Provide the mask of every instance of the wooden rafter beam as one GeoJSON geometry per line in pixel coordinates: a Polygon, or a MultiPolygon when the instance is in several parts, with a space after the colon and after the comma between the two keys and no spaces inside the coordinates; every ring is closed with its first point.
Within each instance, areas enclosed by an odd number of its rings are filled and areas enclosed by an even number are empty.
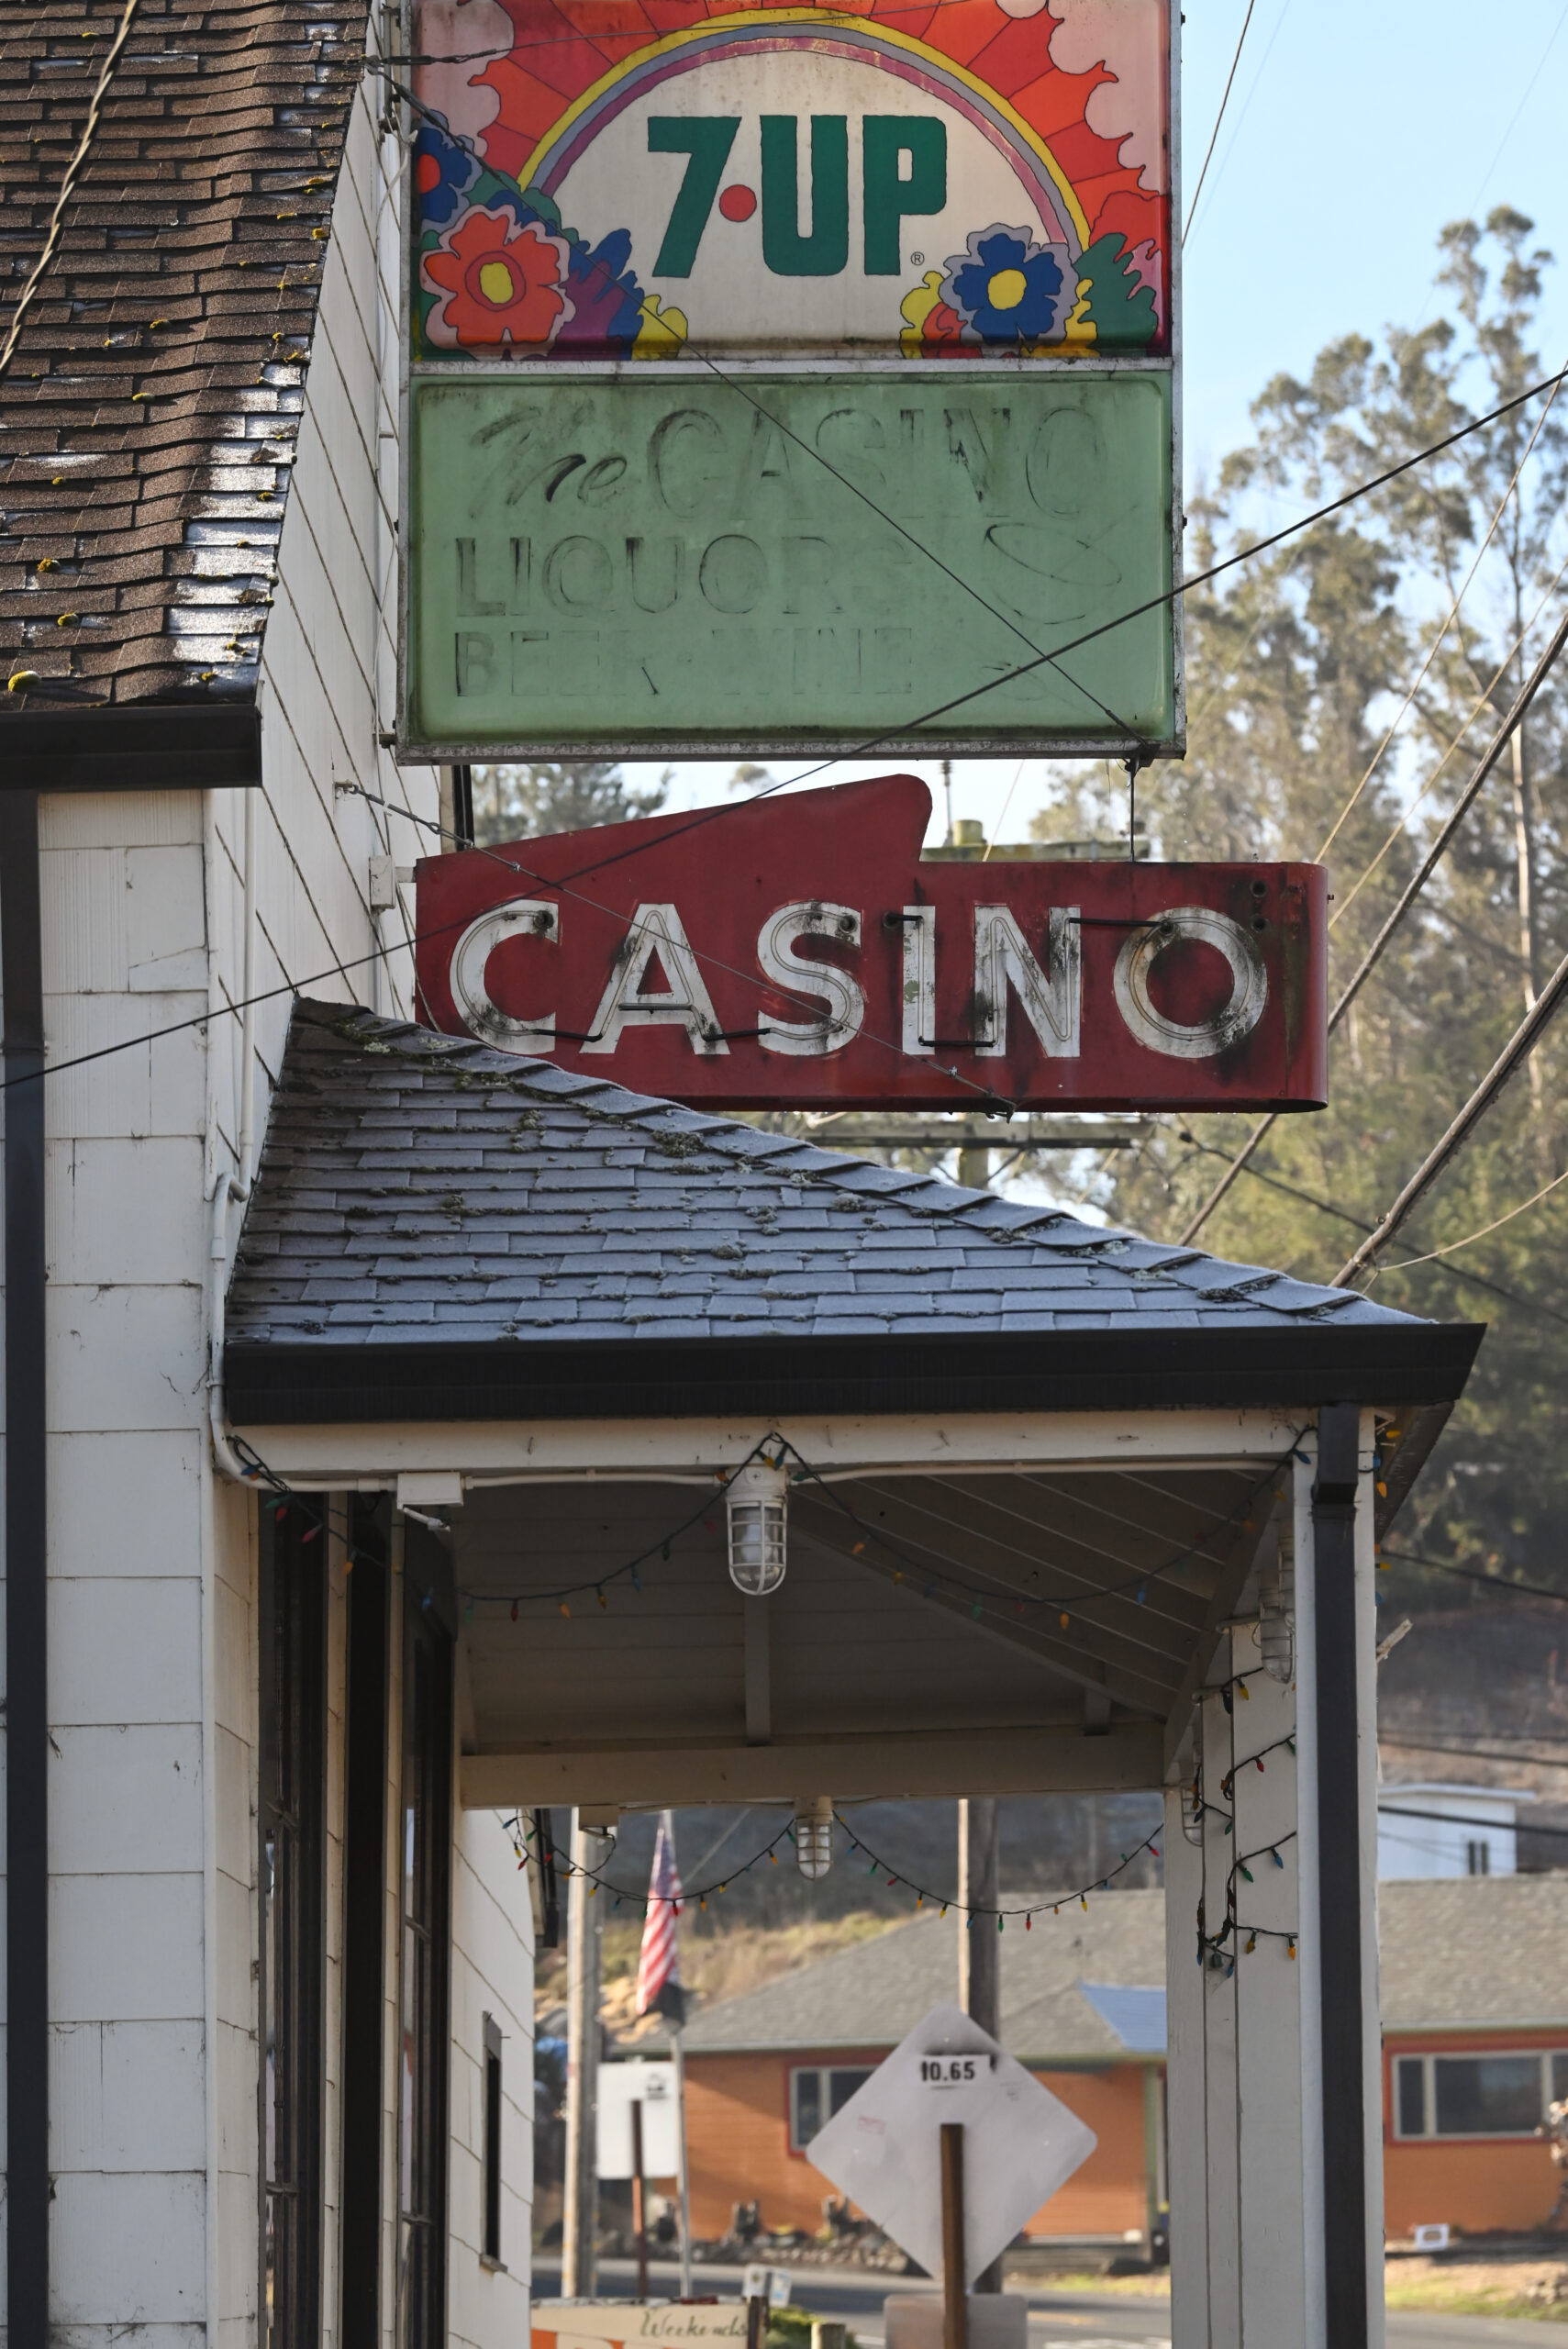
{"type": "Polygon", "coordinates": [[[464,1809],[598,1804],[645,1807],[792,1801],[828,1792],[839,1800],[1143,1790],[1162,1784],[1162,1736],[1158,1722],[1115,1723],[1103,1733],[1085,1737],[1076,1727],[976,1729],[782,1738],[764,1747],[736,1741],[605,1743],[590,1748],[518,1749],[464,1754],[460,1765],[460,1798],[464,1809]]]}

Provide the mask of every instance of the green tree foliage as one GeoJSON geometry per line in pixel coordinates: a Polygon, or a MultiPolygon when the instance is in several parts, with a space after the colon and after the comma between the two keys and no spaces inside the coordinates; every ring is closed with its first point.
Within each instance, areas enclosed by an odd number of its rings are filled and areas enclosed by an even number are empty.
{"type": "MultiPolygon", "coordinates": [[[[1544,396],[1186,603],[1189,755],[1140,778],[1140,802],[1167,857],[1327,858],[1333,891],[1329,1003],[1356,967],[1563,608],[1568,393],[1552,407],[1544,396]]],[[[1280,1120],[1201,1231],[1200,1245],[1228,1257],[1329,1278],[1387,1206],[1486,1069],[1568,945],[1568,661],[1535,704],[1515,755],[1506,753],[1429,890],[1333,1039],[1329,1110],[1280,1120]]],[[[1568,1166],[1568,1024],[1549,1038],[1398,1237],[1370,1286],[1378,1301],[1422,1315],[1491,1324],[1468,1395],[1451,1423],[1396,1546],[1507,1575],[1568,1585],[1568,1457],[1562,1431],[1568,1377],[1568,1186],[1473,1244],[1433,1257],[1513,1211],[1568,1166]]],[[[1349,335],[1322,351],[1306,381],[1278,375],[1254,404],[1255,440],[1229,458],[1191,513],[1185,559],[1191,570],[1428,445],[1545,375],[1535,325],[1548,254],[1533,246],[1533,223],[1506,207],[1443,231],[1437,287],[1446,314],[1417,330],[1349,335]]],[[[1163,1119],[1151,1143],[1109,1166],[1095,1195],[1115,1219],[1173,1241],[1183,1236],[1252,1119],[1163,1119]]],[[[1038,830],[1115,830],[1127,807],[1120,772],[1097,769],[1041,818],[1038,830]]],[[[1384,1580],[1403,1605],[1452,1605],[1467,1585],[1404,1569],[1384,1580]]]]}
{"type": "Polygon", "coordinates": [[[552,762],[474,767],[473,774],[475,835],[483,846],[522,837],[539,837],[613,823],[656,813],[668,799],[667,781],[639,788],[628,785],[617,761],[570,759],[552,762]]]}

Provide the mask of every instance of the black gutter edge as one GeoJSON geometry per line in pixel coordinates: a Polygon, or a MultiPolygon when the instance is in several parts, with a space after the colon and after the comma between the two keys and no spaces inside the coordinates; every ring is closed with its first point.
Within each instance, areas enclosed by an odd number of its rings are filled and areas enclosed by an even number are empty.
{"type": "Polygon", "coordinates": [[[102,791],[260,786],[261,778],[261,717],[252,702],[202,705],[143,703],[89,707],[64,706],[0,716],[0,791],[102,791]]]}
{"type": "Polygon", "coordinates": [[[1369,2322],[1363,1960],[1363,1898],[1361,1831],[1361,1676],[1373,1659],[1362,1657],[1357,1635],[1354,1528],[1359,1480],[1361,1408],[1342,1398],[1319,1413],[1317,1475],[1312,1493],[1318,1836],[1318,1887],[1326,2338],[1337,2349],[1367,2349],[1369,2322]]]}
{"type": "Polygon", "coordinates": [[[18,787],[0,796],[0,979],[4,1006],[4,1138],[6,1720],[6,1972],[7,2176],[6,2203],[8,2338],[13,2349],[46,2349],[50,2339],[49,1792],[46,1310],[44,1022],[38,793],[18,787]]]}
{"type": "Polygon", "coordinates": [[[1462,1390],[1485,1325],[1414,1323],[1410,1325],[998,1333],[904,1340],[884,1336],[379,1342],[231,1341],[224,1354],[228,1415],[239,1425],[759,1416],[811,1413],[978,1412],[1284,1408],[1309,1412],[1332,1400],[1410,1410],[1451,1403],[1462,1390]]]}

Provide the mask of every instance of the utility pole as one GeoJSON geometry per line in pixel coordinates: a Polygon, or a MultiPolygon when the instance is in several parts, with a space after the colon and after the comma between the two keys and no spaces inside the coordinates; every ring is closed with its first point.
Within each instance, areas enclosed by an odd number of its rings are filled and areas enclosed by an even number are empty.
{"type": "MultiPolygon", "coordinates": [[[[994,1912],[999,1905],[999,1803],[994,1798],[961,1798],[958,1807],[958,1873],[961,1902],[966,1910],[994,1912]]],[[[989,2037],[1000,2039],[1000,1967],[1001,1938],[994,1913],[958,1917],[959,1955],[959,2004],[989,2037]]],[[[998,2256],[975,2278],[975,2292],[999,2293],[1002,2289],[1002,2262],[998,2256]]]]}
{"type": "Polygon", "coordinates": [[[597,2158],[597,2093],[600,2050],[601,1947],[602,1904],[590,1897],[595,1887],[587,1871],[600,1869],[611,1840],[582,1825],[580,1811],[573,1810],[571,1838],[572,1867],[568,1925],[568,2050],[565,2112],[566,2134],[562,2226],[562,2294],[568,2299],[593,2299],[596,2285],[597,2158]]]}
{"type": "Polygon", "coordinates": [[[945,797],[946,821],[945,845],[952,847],[954,841],[951,785],[951,759],[943,759],[941,763],[941,773],[945,797]]]}

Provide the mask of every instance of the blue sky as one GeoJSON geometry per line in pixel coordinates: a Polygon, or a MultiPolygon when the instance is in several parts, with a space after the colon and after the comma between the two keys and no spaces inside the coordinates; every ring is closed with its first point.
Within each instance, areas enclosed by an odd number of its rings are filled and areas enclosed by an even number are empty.
{"type": "MultiPolygon", "coordinates": [[[[1431,284],[1436,236],[1445,223],[1506,202],[1526,211],[1564,263],[1549,277],[1542,355],[1549,369],[1568,359],[1568,189],[1562,126],[1568,117],[1568,0],[1256,0],[1240,67],[1184,256],[1184,416],[1189,483],[1248,436],[1248,404],[1276,372],[1304,373],[1323,343],[1346,331],[1419,323],[1439,307],[1431,284]]],[[[1246,11],[1246,0],[1188,0],[1184,30],[1184,140],[1188,190],[1195,184],[1246,11]]],[[[962,761],[954,772],[956,812],[981,817],[994,837],[1009,791],[1003,836],[1021,838],[1046,795],[1042,765],[962,761]]],[[[688,807],[722,798],[728,768],[680,767],[670,804],[688,807]]],[[[824,782],[886,769],[888,760],[842,763],[824,782]]],[[[937,781],[937,763],[898,762],[937,781]]]]}

